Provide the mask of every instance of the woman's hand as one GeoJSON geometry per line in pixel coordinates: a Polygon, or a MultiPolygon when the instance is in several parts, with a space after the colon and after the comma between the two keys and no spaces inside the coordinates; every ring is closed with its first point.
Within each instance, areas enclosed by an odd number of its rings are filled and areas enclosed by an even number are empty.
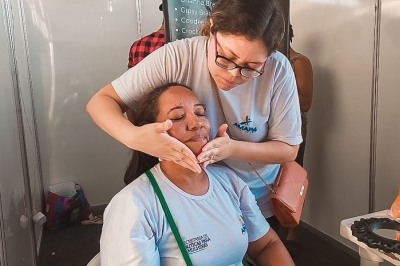
{"type": "Polygon", "coordinates": [[[227,124],[223,124],[219,128],[215,139],[209,142],[202,148],[202,152],[197,156],[198,161],[199,161],[204,169],[210,164],[224,159],[230,157],[231,151],[231,143],[232,141],[227,133],[227,128],[228,128],[227,124]]]}
{"type": "Polygon", "coordinates": [[[159,158],[161,160],[172,161],[184,167],[192,170],[192,171],[200,173],[201,169],[193,152],[185,145],[176,139],[170,136],[167,132],[172,126],[172,120],[166,120],[166,122],[149,124],[136,128],[135,131],[136,131],[134,140],[133,149],[139,150],[143,152],[159,158]]]}

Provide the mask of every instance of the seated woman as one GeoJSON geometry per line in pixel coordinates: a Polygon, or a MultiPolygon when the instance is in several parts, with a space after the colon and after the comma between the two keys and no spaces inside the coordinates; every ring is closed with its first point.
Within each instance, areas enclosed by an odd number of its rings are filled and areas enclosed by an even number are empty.
{"type": "MultiPolygon", "coordinates": [[[[149,169],[154,176],[168,204],[190,257],[194,265],[242,265],[242,260],[246,252],[258,265],[295,265],[283,244],[260,212],[253,195],[246,184],[229,169],[219,165],[210,165],[199,174],[171,161],[162,161],[145,154],[135,152],[127,173],[133,181],[119,192],[111,201],[107,207],[104,216],[104,223],[100,243],[102,265],[185,265],[181,252],[150,182],[144,171],[149,169]],[[141,168],[132,167],[136,165],[145,166],[141,168]]],[[[139,126],[154,126],[146,124],[157,122],[172,122],[172,128],[166,133],[187,145],[195,154],[199,154],[203,146],[209,141],[210,125],[205,115],[205,107],[189,88],[176,84],[167,84],[151,91],[143,97],[135,116],[135,124],[139,126]]]]}

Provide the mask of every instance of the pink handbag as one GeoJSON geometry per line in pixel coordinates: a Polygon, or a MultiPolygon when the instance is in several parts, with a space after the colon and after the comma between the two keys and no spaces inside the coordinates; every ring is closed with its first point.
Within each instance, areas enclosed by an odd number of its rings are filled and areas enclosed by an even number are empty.
{"type": "Polygon", "coordinates": [[[271,204],[275,215],[282,226],[288,228],[293,228],[299,225],[302,211],[308,188],[308,182],[306,170],[296,162],[295,161],[282,164],[272,188],[268,183],[267,184],[253,167],[257,175],[264,183],[272,193],[271,200],[271,204]]]}
{"type": "Polygon", "coordinates": [[[281,165],[281,167],[273,187],[274,192],[271,199],[271,204],[275,215],[283,227],[289,228],[293,228],[299,225],[300,219],[308,188],[308,182],[307,173],[305,169],[297,163],[293,161],[281,165]]]}

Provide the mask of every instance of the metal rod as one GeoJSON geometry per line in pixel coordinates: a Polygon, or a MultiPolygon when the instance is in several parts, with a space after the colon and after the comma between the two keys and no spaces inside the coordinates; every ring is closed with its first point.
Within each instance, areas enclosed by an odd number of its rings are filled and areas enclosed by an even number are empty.
{"type": "Polygon", "coordinates": [[[377,120],[378,108],[379,70],[379,59],[380,37],[381,8],[381,0],[375,0],[375,12],[374,35],[374,40],[373,63],[372,79],[371,112],[370,139],[370,158],[369,181],[369,212],[371,213],[375,211],[375,190],[376,168],[376,160],[377,138],[377,120]]]}

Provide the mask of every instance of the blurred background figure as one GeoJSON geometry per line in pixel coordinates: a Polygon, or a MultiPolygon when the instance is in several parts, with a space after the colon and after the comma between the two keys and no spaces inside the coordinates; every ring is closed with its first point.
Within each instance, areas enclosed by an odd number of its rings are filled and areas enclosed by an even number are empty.
{"type": "MultiPolygon", "coordinates": [[[[307,119],[307,113],[310,109],[312,104],[313,92],[313,72],[311,63],[309,59],[304,55],[294,50],[290,44],[290,51],[289,56],[290,62],[294,72],[299,96],[302,126],[302,133],[303,141],[300,145],[299,149],[298,154],[295,161],[303,166],[303,162],[305,150],[308,120],[307,119]]],[[[298,245],[299,247],[297,236],[294,228],[290,228],[286,238],[285,245],[292,257],[296,255],[298,251],[298,245]]],[[[291,44],[294,36],[294,35],[292,26],[290,23],[289,34],[289,38],[291,44]]]]}
{"type": "MultiPolygon", "coordinates": [[[[130,49],[129,56],[128,69],[136,65],[148,55],[165,44],[165,39],[164,18],[161,27],[156,31],[135,41],[132,45],[130,49]]],[[[162,11],[162,5],[161,3],[158,10],[162,11]]]]}
{"type": "MultiPolygon", "coordinates": [[[[308,57],[294,50],[290,44],[290,61],[295,75],[299,97],[301,113],[302,127],[302,133],[303,141],[300,145],[298,153],[296,160],[299,164],[303,166],[303,162],[305,150],[307,130],[307,113],[310,109],[312,104],[313,92],[313,74],[312,65],[308,57]]],[[[290,23],[289,38],[291,44],[294,36],[292,25],[290,23]]]]}
{"type": "MultiPolygon", "coordinates": [[[[138,64],[138,63],[151,53],[161,47],[165,44],[165,27],[164,29],[165,22],[163,17],[162,25],[158,30],[135,41],[131,46],[129,54],[128,68],[131,68],[138,64]]],[[[134,119],[134,112],[128,109],[127,114],[128,119],[133,123],[134,119]]],[[[162,11],[162,4],[159,5],[159,10],[162,11]]]]}

